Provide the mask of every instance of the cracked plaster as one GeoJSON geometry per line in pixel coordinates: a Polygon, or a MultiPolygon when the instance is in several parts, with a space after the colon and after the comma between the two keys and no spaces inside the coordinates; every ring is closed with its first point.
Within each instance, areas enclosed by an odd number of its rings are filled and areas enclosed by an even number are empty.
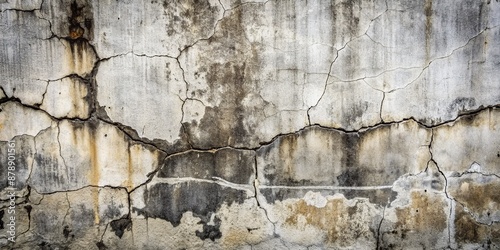
{"type": "MultiPolygon", "coordinates": [[[[498,128],[500,92],[495,73],[498,69],[498,29],[500,5],[495,1],[464,1],[462,5],[449,1],[320,1],[304,2],[270,1],[186,1],[173,3],[154,1],[143,3],[81,0],[68,3],[61,1],[0,1],[1,54],[0,145],[15,139],[20,159],[17,201],[19,215],[17,242],[0,241],[3,246],[85,249],[130,248],[256,249],[391,248],[495,248],[500,246],[497,190],[500,161],[498,128]]],[[[2,194],[3,219],[8,204],[5,185],[2,194]]],[[[6,160],[6,150],[2,147],[0,159],[6,160]]]]}

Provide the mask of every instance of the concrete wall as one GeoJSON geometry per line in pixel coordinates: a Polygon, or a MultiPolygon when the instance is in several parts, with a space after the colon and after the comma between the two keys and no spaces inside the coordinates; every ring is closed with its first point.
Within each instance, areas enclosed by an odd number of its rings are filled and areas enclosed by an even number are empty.
{"type": "Polygon", "coordinates": [[[7,249],[468,249],[500,249],[500,3],[496,0],[320,0],[306,1],[184,0],[180,1],[52,0],[0,0],[0,218],[0,246],[7,249]]]}

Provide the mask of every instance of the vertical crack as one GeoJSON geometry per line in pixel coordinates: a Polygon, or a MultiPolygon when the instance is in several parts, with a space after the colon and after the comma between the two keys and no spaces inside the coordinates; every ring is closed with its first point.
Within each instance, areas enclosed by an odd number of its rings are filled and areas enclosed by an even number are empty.
{"type": "Polygon", "coordinates": [[[184,111],[184,107],[188,98],[189,89],[189,85],[186,79],[185,75],[185,71],[182,66],[179,60],[180,55],[176,58],[175,58],[182,73],[182,78],[185,84],[185,89],[186,87],[184,99],[183,98],[179,96],[182,102],[181,109],[181,113],[182,113],[180,122],[182,130],[186,137],[187,143],[189,144],[190,148],[193,148],[193,145],[189,134],[185,124],[183,123],[185,115],[184,111]]]}
{"type": "Polygon", "coordinates": [[[58,122],[57,125],[58,132],[57,136],[57,140],[59,147],[59,155],[61,158],[64,164],[66,175],[66,179],[69,185],[71,182],[69,176],[69,172],[68,165],[67,165],[65,160],[63,156],[62,155],[62,147],[60,141],[60,127],[59,123],[61,122],[58,122]]]}
{"type": "Polygon", "coordinates": [[[258,180],[259,176],[258,171],[257,156],[257,152],[255,151],[254,161],[255,177],[253,185],[255,194],[254,198],[255,198],[258,208],[264,211],[264,213],[267,219],[273,226],[273,234],[276,235],[276,223],[271,220],[268,214],[268,212],[261,204],[259,200],[259,195],[260,191],[259,186],[260,184],[258,180]]]}
{"type": "Polygon", "coordinates": [[[255,173],[253,186],[254,188],[254,196],[256,200],[258,206],[260,207],[260,203],[258,199],[259,186],[260,184],[258,178],[259,178],[258,171],[257,165],[258,167],[257,160],[257,153],[258,152],[254,151],[255,152],[254,161],[254,169],[255,173]]]}
{"type": "Polygon", "coordinates": [[[320,97],[315,104],[307,109],[307,113],[308,123],[310,127],[311,125],[310,110],[318,105],[321,100],[323,97],[325,95],[328,84],[328,82],[330,78],[333,66],[333,65],[336,61],[338,58],[340,50],[344,49],[345,47],[345,46],[339,50],[336,51],[336,53],[335,57],[331,63],[330,64],[329,71],[326,78],[323,90],[323,92],[320,97]]]}
{"type": "Polygon", "coordinates": [[[65,224],[66,218],[68,215],[71,209],[71,205],[69,199],[68,194],[69,193],[65,192],[66,199],[68,206],[68,208],[64,217],[63,218],[63,222],[61,223],[65,224]]]}
{"type": "Polygon", "coordinates": [[[5,97],[6,98],[8,98],[8,96],[6,92],[5,91],[1,85],[0,88],[0,89],[5,97]]]}
{"type": "Polygon", "coordinates": [[[37,152],[36,141],[36,137],[37,136],[33,137],[34,147],[33,157],[33,161],[31,163],[31,167],[30,167],[28,176],[26,180],[26,184],[30,187],[28,184],[30,183],[31,178],[34,166],[36,160],[37,152]]]}
{"type": "Polygon", "coordinates": [[[387,207],[387,205],[390,205],[388,204],[385,206],[384,207],[382,217],[378,225],[377,231],[377,235],[376,250],[377,250],[381,248],[380,243],[381,245],[381,237],[380,235],[381,231],[381,227],[383,222],[385,218],[385,211],[387,207]]]}
{"type": "Polygon", "coordinates": [[[103,232],[100,237],[100,241],[96,243],[97,247],[100,249],[104,248],[105,249],[106,249],[103,241],[104,236],[107,230],[109,225],[112,222],[108,222],[110,223],[107,223],[103,232]]]}
{"type": "Polygon", "coordinates": [[[429,152],[431,157],[429,160],[427,165],[429,166],[429,163],[433,163],[436,167],[438,171],[442,176],[444,178],[445,182],[444,192],[446,197],[449,201],[450,207],[448,222],[447,231],[448,229],[448,246],[452,245],[451,244],[451,231],[453,220],[452,216],[453,212],[453,198],[451,198],[448,194],[448,181],[446,176],[442,170],[440,168],[438,164],[434,159],[432,149],[432,144],[434,140],[434,129],[431,129],[431,139],[429,145],[429,152]]]}
{"type": "Polygon", "coordinates": [[[45,95],[47,94],[49,83],[50,85],[50,80],[48,81],[47,82],[44,93],[42,95],[42,99],[40,103],[38,104],[34,104],[34,105],[39,107],[43,105],[45,99],[45,95]]]}

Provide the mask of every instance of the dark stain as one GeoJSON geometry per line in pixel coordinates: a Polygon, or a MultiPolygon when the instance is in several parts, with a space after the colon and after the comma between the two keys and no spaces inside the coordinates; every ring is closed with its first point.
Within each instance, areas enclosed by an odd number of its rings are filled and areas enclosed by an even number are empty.
{"type": "Polygon", "coordinates": [[[81,16],[82,10],[85,7],[78,7],[78,6],[75,0],[71,5],[71,15],[68,19],[69,25],[69,37],[72,39],[77,39],[83,36],[84,32],[84,30],[80,25],[79,20],[78,22],[78,17],[81,16]]]}
{"type": "Polygon", "coordinates": [[[4,229],[4,224],[3,217],[5,213],[5,210],[0,210],[0,229],[4,229]]]}
{"type": "Polygon", "coordinates": [[[395,192],[391,189],[378,189],[374,190],[343,190],[338,192],[341,193],[347,198],[345,199],[353,199],[361,197],[365,198],[369,198],[368,199],[371,203],[376,204],[383,206],[389,204],[397,198],[397,192],[395,192]]]}
{"type": "Polygon", "coordinates": [[[96,245],[98,248],[98,250],[105,250],[109,248],[102,242],[102,240],[98,242],[97,241],[96,245]]]}
{"type": "Polygon", "coordinates": [[[245,106],[242,102],[247,95],[254,92],[257,83],[254,76],[258,71],[260,63],[256,52],[256,48],[246,40],[242,22],[243,14],[240,7],[231,12],[232,14],[219,23],[218,32],[207,41],[212,45],[211,50],[223,52],[224,58],[231,58],[231,61],[216,63],[207,62],[208,67],[198,69],[198,74],[206,73],[206,80],[209,87],[206,95],[209,101],[221,101],[217,107],[206,107],[204,116],[198,124],[187,122],[183,124],[192,139],[192,144],[198,148],[212,148],[230,145],[248,145],[248,140],[255,137],[254,126],[244,123],[247,113],[260,114],[264,111],[260,108],[245,106]],[[250,57],[246,51],[252,51],[250,57]]]}
{"type": "Polygon", "coordinates": [[[228,188],[213,183],[197,182],[186,182],[172,185],[162,183],[156,184],[144,192],[145,208],[141,209],[134,208],[138,213],[147,217],[156,218],[160,218],[168,221],[174,226],[178,226],[184,213],[190,211],[203,222],[208,223],[212,214],[218,210],[223,203],[229,206],[234,202],[242,204],[247,197],[247,195],[245,191],[228,188]]]}
{"type": "Polygon", "coordinates": [[[216,152],[215,157],[215,170],[216,176],[222,177],[224,179],[234,183],[243,184],[252,184],[255,176],[255,151],[249,150],[241,150],[225,149],[221,149],[216,152]]]}
{"type": "Polygon", "coordinates": [[[167,178],[188,177],[204,179],[212,179],[212,177],[218,177],[233,183],[244,184],[250,184],[254,175],[254,152],[249,150],[220,149],[215,152],[210,152],[192,151],[182,154],[172,156],[167,158],[164,164],[158,173],[158,178],[167,178]]]}
{"type": "MultiPolygon", "coordinates": [[[[72,231],[69,227],[70,226],[65,225],[67,226],[64,226],[63,230],[63,234],[66,239],[68,239],[69,236],[72,231]]],[[[72,236],[73,239],[74,237],[74,235],[70,235],[72,236]]]]}
{"type": "Polygon", "coordinates": [[[359,150],[359,145],[358,136],[354,136],[350,134],[343,134],[342,137],[343,152],[341,160],[344,171],[337,177],[339,187],[340,186],[363,186],[363,180],[362,178],[365,173],[364,173],[363,169],[359,168],[358,164],[357,153],[359,150]]]}
{"type": "Polygon", "coordinates": [[[94,21],[93,20],[93,12],[90,4],[85,1],[81,1],[84,3],[80,6],[77,1],[73,0],[69,7],[69,12],[67,18],[68,37],[67,37],[70,41],[80,39],[88,40],[92,40],[94,35],[93,34],[94,21]]]}
{"type": "MultiPolygon", "coordinates": [[[[244,123],[244,116],[247,111],[241,103],[243,99],[249,91],[247,86],[245,86],[245,80],[246,62],[240,65],[232,62],[228,62],[224,64],[211,64],[208,74],[207,80],[213,90],[220,88],[224,89],[222,101],[219,107],[206,107],[204,116],[197,127],[201,130],[203,135],[198,139],[193,136],[190,137],[198,140],[194,141],[196,145],[203,148],[210,148],[230,145],[241,144],[245,145],[247,141],[246,138],[254,133],[252,128],[246,127],[244,123]]],[[[195,133],[195,127],[190,122],[185,123],[189,134],[195,133]]]]}
{"type": "Polygon", "coordinates": [[[132,225],[132,220],[125,215],[121,218],[120,219],[111,221],[110,224],[112,230],[115,234],[117,236],[121,239],[126,230],[130,230],[132,225]]]}
{"type": "Polygon", "coordinates": [[[217,239],[221,238],[222,234],[220,230],[220,226],[221,220],[217,217],[215,215],[214,220],[214,225],[208,225],[207,223],[203,223],[203,231],[196,230],[195,234],[201,239],[203,240],[208,239],[212,239],[210,240],[215,241],[215,239],[217,239]]]}
{"type": "Polygon", "coordinates": [[[167,158],[163,166],[158,173],[158,177],[161,178],[190,177],[195,178],[208,179],[215,175],[215,155],[210,152],[191,151],[183,154],[177,155],[172,156],[167,158]]]}

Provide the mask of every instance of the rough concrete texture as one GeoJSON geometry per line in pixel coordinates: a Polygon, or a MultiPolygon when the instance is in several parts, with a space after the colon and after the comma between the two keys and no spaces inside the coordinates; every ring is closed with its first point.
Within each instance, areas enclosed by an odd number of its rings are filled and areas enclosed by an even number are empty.
{"type": "Polygon", "coordinates": [[[62,0],[0,0],[0,245],[2,249],[478,249],[500,249],[500,9],[498,0],[328,0],[299,1],[195,0],[166,1],[62,0]]]}

